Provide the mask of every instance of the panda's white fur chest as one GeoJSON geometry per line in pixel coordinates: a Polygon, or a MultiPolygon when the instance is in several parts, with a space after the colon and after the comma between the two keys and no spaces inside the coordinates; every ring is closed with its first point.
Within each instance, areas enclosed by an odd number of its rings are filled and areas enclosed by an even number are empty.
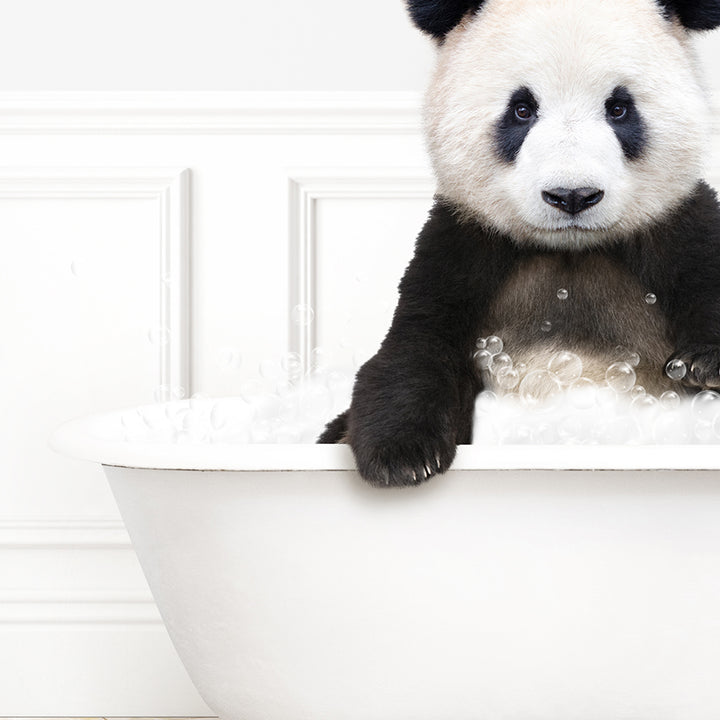
{"type": "MultiPolygon", "coordinates": [[[[645,288],[625,269],[610,257],[599,253],[545,253],[522,259],[503,285],[491,304],[487,318],[479,334],[484,337],[495,335],[503,339],[504,349],[525,374],[535,370],[545,370],[551,357],[557,352],[568,351],[578,355],[583,363],[583,376],[602,385],[608,367],[614,362],[633,354],[640,356],[635,369],[638,384],[657,394],[670,389],[671,383],[663,372],[666,360],[673,351],[671,332],[652,288],[645,288]]],[[[484,373],[485,386],[498,392],[504,392],[490,373],[484,373]]]]}

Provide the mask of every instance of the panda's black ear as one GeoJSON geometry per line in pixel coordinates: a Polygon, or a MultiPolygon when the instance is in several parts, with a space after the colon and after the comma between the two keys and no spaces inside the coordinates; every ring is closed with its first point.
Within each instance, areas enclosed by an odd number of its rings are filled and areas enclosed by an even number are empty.
{"type": "Polygon", "coordinates": [[[407,0],[408,9],[414,24],[424,32],[440,40],[461,21],[465,14],[479,8],[484,0],[407,0]]]}
{"type": "Polygon", "coordinates": [[[720,26],[720,0],[656,0],[670,17],[677,17],[688,30],[709,30],[720,26]]]}

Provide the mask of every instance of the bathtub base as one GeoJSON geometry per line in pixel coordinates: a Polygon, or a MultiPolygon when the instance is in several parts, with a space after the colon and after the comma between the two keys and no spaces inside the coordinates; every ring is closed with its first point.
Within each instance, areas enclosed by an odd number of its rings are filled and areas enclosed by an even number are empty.
{"type": "Polygon", "coordinates": [[[720,474],[700,471],[491,471],[454,470],[418,488],[380,490],[366,486],[354,471],[220,472],[104,468],[148,580],[178,653],[207,704],[225,720],[715,720],[720,710],[720,474]]]}

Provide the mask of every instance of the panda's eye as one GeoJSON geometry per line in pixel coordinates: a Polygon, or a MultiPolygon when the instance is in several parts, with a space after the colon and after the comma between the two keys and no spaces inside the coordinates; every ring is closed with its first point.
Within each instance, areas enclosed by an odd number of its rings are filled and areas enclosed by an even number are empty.
{"type": "Polygon", "coordinates": [[[532,110],[526,103],[520,103],[516,105],[514,110],[516,118],[522,121],[526,121],[532,118],[533,114],[532,110]]]}
{"type": "Polygon", "coordinates": [[[626,105],[620,103],[616,103],[611,106],[609,110],[609,114],[611,118],[617,120],[622,119],[626,116],[628,111],[626,105]]]}

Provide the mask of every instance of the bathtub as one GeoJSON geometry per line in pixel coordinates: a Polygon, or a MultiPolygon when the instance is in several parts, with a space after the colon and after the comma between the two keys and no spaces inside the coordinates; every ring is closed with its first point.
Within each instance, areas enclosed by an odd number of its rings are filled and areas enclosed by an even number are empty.
{"type": "Polygon", "coordinates": [[[206,444],[124,441],[118,412],[68,422],[53,435],[52,445],[61,452],[102,464],[173,644],[204,701],[225,720],[718,720],[720,705],[720,447],[460,447],[452,470],[417,488],[377,490],[362,483],[347,446],[206,444]]]}

